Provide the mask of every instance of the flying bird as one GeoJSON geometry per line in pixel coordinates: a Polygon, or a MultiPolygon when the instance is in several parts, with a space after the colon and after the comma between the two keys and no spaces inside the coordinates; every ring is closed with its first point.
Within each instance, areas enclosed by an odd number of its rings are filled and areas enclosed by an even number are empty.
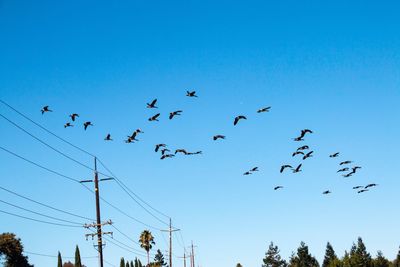
{"type": "Polygon", "coordinates": [[[333,158],[334,158],[339,156],[339,152],[335,152],[337,153],[332,154],[328,157],[333,158]]]}
{"type": "Polygon", "coordinates": [[[326,195],[332,193],[331,191],[327,190],[322,193],[326,195]]]}
{"type": "Polygon", "coordinates": [[[353,189],[358,189],[363,188],[363,186],[354,186],[353,189]]]}
{"type": "Polygon", "coordinates": [[[148,119],[148,121],[159,121],[158,118],[160,115],[160,113],[158,113],[148,119]]]}
{"type": "Polygon", "coordinates": [[[294,170],[293,168],[293,173],[296,173],[301,172],[301,168],[302,164],[299,164],[294,170]]]}
{"type": "Polygon", "coordinates": [[[306,146],[302,146],[297,149],[297,151],[304,150],[310,149],[309,148],[309,146],[305,145],[306,146]]]}
{"type": "Polygon", "coordinates": [[[258,168],[259,167],[255,167],[250,170],[252,172],[259,171],[258,168]]]}
{"type": "Polygon", "coordinates": [[[167,158],[171,158],[175,156],[174,154],[166,154],[162,155],[160,159],[162,160],[167,158]]]}
{"type": "Polygon", "coordinates": [[[354,161],[344,161],[339,164],[340,165],[344,165],[352,163],[354,161]]]}
{"type": "Polygon", "coordinates": [[[134,131],[137,133],[145,133],[139,128],[134,131]]]}
{"type": "Polygon", "coordinates": [[[269,112],[269,111],[271,107],[264,107],[266,108],[262,108],[258,110],[257,109],[257,113],[269,112]]]}
{"type": "Polygon", "coordinates": [[[188,155],[188,152],[184,149],[176,149],[175,152],[175,154],[180,153],[187,155],[188,155]]]}
{"type": "Polygon", "coordinates": [[[171,151],[170,150],[166,148],[165,148],[161,150],[161,154],[163,155],[167,152],[171,151]]]}
{"type": "Polygon", "coordinates": [[[196,95],[196,91],[187,91],[187,92],[186,96],[191,97],[199,97],[196,95]]]}
{"type": "Polygon", "coordinates": [[[170,112],[169,118],[170,120],[174,118],[173,117],[177,115],[182,115],[180,114],[184,111],[180,110],[176,110],[178,111],[170,112]]]}
{"type": "Polygon", "coordinates": [[[70,127],[74,127],[73,126],[71,123],[67,122],[64,126],[64,128],[70,127]]]}
{"type": "Polygon", "coordinates": [[[132,140],[130,141],[138,141],[140,140],[136,139],[137,133],[137,131],[134,131],[131,136],[126,136],[130,139],[132,140]]]}
{"type": "Polygon", "coordinates": [[[223,139],[227,138],[223,135],[217,135],[213,136],[213,138],[214,142],[215,141],[219,139],[223,139]]]}
{"type": "Polygon", "coordinates": [[[75,113],[71,114],[68,116],[71,117],[72,121],[75,121],[76,117],[79,117],[79,114],[75,113]]]}
{"type": "Polygon", "coordinates": [[[248,171],[243,174],[244,175],[249,175],[253,174],[249,171],[248,171]]]}
{"type": "Polygon", "coordinates": [[[106,141],[111,141],[114,139],[112,139],[110,134],[107,134],[105,138],[103,139],[106,141]]]}
{"type": "Polygon", "coordinates": [[[304,160],[310,157],[313,157],[312,153],[315,151],[311,151],[309,152],[303,156],[303,160],[304,160]]]}
{"type": "Polygon", "coordinates": [[[344,172],[349,170],[349,168],[343,168],[337,171],[338,172],[344,172]]]}
{"type": "Polygon", "coordinates": [[[286,168],[292,168],[292,166],[290,165],[282,165],[280,171],[281,174],[286,168]]]}
{"type": "Polygon", "coordinates": [[[41,110],[42,115],[46,112],[51,112],[53,111],[49,109],[49,106],[44,106],[41,110]]]}
{"type": "Polygon", "coordinates": [[[198,151],[194,152],[188,152],[187,155],[195,155],[202,154],[202,151],[198,151]]]}
{"type": "Polygon", "coordinates": [[[278,186],[274,187],[274,189],[275,191],[279,189],[282,189],[284,187],[282,186],[278,186]]]}
{"type": "Polygon", "coordinates": [[[247,119],[245,116],[241,115],[240,115],[236,117],[235,117],[234,121],[234,125],[238,125],[236,124],[242,119],[248,120],[247,119]]]}
{"type": "Polygon", "coordinates": [[[155,106],[157,102],[157,99],[154,99],[151,103],[147,103],[147,108],[157,108],[159,107],[155,106]]]}
{"type": "Polygon", "coordinates": [[[368,189],[363,189],[357,192],[358,194],[369,191],[368,189]]]}
{"type": "Polygon", "coordinates": [[[306,134],[308,133],[312,133],[314,132],[308,129],[303,129],[305,130],[301,130],[301,132],[300,136],[293,139],[295,141],[302,141],[305,139],[303,139],[306,134]]]}
{"type": "Polygon", "coordinates": [[[361,169],[361,167],[359,166],[354,166],[356,167],[352,167],[352,170],[354,173],[358,170],[356,169],[361,169]]]}
{"type": "Polygon", "coordinates": [[[83,124],[84,126],[84,130],[87,130],[88,126],[93,126],[93,124],[89,121],[88,121],[83,124]]]}
{"type": "Polygon", "coordinates": [[[156,144],[155,148],[155,152],[159,152],[157,151],[162,147],[164,147],[165,149],[166,145],[167,144],[156,144]]]}
{"type": "Polygon", "coordinates": [[[294,157],[299,154],[304,155],[304,152],[300,151],[297,151],[293,153],[292,156],[293,157],[294,157]]]}
{"type": "Polygon", "coordinates": [[[352,172],[342,175],[343,177],[347,178],[353,175],[354,173],[355,172],[352,172]]]}
{"type": "Polygon", "coordinates": [[[369,184],[365,186],[365,189],[372,187],[376,187],[378,185],[373,183],[371,184],[369,184]]]}

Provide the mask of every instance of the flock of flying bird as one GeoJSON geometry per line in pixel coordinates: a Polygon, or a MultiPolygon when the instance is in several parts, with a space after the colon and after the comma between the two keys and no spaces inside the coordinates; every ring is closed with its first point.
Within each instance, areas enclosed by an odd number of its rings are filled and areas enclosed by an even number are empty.
{"type": "MultiPolygon", "coordinates": [[[[174,157],[179,153],[183,155],[197,155],[202,154],[203,151],[189,152],[182,148],[176,149],[173,154],[168,148],[166,144],[161,143],[155,145],[155,152],[161,152],[161,160],[174,157]]],[[[359,166],[348,167],[353,162],[348,160],[339,163],[340,168],[336,173],[343,173],[342,176],[347,178],[355,174],[361,167],[359,166]]],[[[308,145],[303,145],[292,153],[292,157],[295,157],[300,154],[303,161],[309,158],[313,157],[314,151],[310,149],[308,145]]],[[[292,173],[298,173],[302,171],[303,162],[294,167],[288,164],[282,165],[280,168],[280,173],[284,173],[287,169],[292,171],[292,173]]],[[[133,143],[140,140],[137,139],[138,135],[144,133],[139,127],[132,134],[127,136],[125,143],[133,143]]],[[[378,186],[379,185],[373,183],[365,186],[354,186],[353,189],[358,191],[356,193],[363,193],[369,191],[370,188],[378,186]]],[[[298,137],[292,138],[296,142],[305,141],[304,137],[308,134],[312,134],[314,132],[309,129],[303,129],[298,137]]],[[[76,112],[69,115],[72,121],[64,123],[64,128],[73,127],[73,124],[79,116],[76,112]]],[[[235,126],[242,120],[247,120],[247,117],[243,115],[239,115],[234,118],[233,125],[235,126]]],[[[169,113],[169,119],[171,120],[176,116],[182,115],[183,110],[177,110],[169,113]]],[[[157,109],[157,99],[155,99],[149,103],[146,103],[148,109],[157,109]]],[[[259,171],[258,167],[254,167],[242,174],[244,175],[250,175],[255,172],[259,171]]],[[[157,113],[149,118],[148,121],[159,121],[160,113],[157,113]]],[[[226,139],[225,135],[218,134],[213,136],[214,141],[226,139]]],[[[186,91],[186,97],[198,97],[195,91],[186,91]]],[[[94,126],[91,121],[84,121],[83,126],[84,130],[87,130],[89,126],[94,126]]],[[[48,106],[44,106],[41,110],[42,115],[48,112],[53,112],[48,106]]],[[[272,107],[267,107],[257,110],[257,113],[269,112],[272,107]]],[[[340,152],[336,152],[328,156],[331,158],[337,158],[340,152]]],[[[111,135],[109,132],[104,139],[106,141],[112,141],[111,135]]],[[[285,188],[281,185],[274,187],[274,191],[285,188]]],[[[333,193],[329,190],[321,192],[325,195],[333,193]]]]}

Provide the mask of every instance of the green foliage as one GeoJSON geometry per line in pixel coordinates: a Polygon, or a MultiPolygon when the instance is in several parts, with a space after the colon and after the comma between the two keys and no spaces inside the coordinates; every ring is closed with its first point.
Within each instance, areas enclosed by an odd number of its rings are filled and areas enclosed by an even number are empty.
{"type": "Polygon", "coordinates": [[[81,258],[79,248],[77,244],[75,252],[75,267],[82,267],[81,258]]]}
{"type": "Polygon", "coordinates": [[[371,255],[367,252],[366,247],[363,242],[361,237],[359,237],[358,240],[356,249],[352,256],[352,263],[354,263],[354,267],[355,266],[372,267],[372,260],[371,255]]]}
{"type": "Polygon", "coordinates": [[[164,256],[160,250],[158,249],[156,254],[154,258],[154,263],[157,264],[155,265],[160,267],[164,266],[167,266],[167,263],[165,261],[164,256]]]}
{"type": "Polygon", "coordinates": [[[62,265],[62,259],[61,254],[62,253],[58,252],[58,262],[57,266],[60,267],[62,267],[63,263],[62,265]]]}
{"type": "Polygon", "coordinates": [[[319,267],[319,264],[317,260],[310,254],[309,255],[308,246],[303,242],[302,242],[297,250],[297,254],[293,254],[291,258],[289,263],[289,267],[319,267]]]}
{"type": "Polygon", "coordinates": [[[143,267],[143,266],[141,262],[138,258],[135,258],[134,265],[134,267],[143,267]]]}
{"type": "Polygon", "coordinates": [[[238,264],[237,262],[236,267],[244,267],[239,263],[238,264]]]}
{"type": "Polygon", "coordinates": [[[144,230],[141,234],[139,240],[140,246],[146,251],[147,255],[148,266],[150,263],[149,253],[152,248],[153,245],[155,245],[154,238],[149,230],[144,230]]]}
{"type": "Polygon", "coordinates": [[[71,262],[69,261],[65,263],[64,262],[63,267],[75,267],[75,265],[71,262]]]}
{"type": "Polygon", "coordinates": [[[340,262],[331,244],[328,241],[326,248],[326,250],[324,260],[322,266],[323,267],[340,267],[340,262]]]}
{"type": "Polygon", "coordinates": [[[120,261],[120,267],[125,267],[125,261],[123,257],[122,257],[120,261]]]}
{"type": "Polygon", "coordinates": [[[396,259],[393,261],[392,266],[395,267],[400,267],[400,246],[399,249],[396,259]]]}
{"type": "Polygon", "coordinates": [[[22,254],[23,252],[23,246],[20,239],[16,238],[15,234],[11,233],[4,233],[0,235],[0,257],[4,257],[5,259],[4,267],[33,267],[28,262],[28,258],[22,254]]]}
{"type": "Polygon", "coordinates": [[[287,265],[286,261],[281,258],[279,249],[276,245],[275,247],[272,241],[269,246],[268,250],[265,254],[265,258],[263,259],[263,263],[262,267],[283,267],[287,266],[287,265]]]}
{"type": "Polygon", "coordinates": [[[129,264],[129,262],[126,262],[126,267],[130,267],[129,264]]]}
{"type": "Polygon", "coordinates": [[[384,257],[381,251],[378,251],[377,256],[373,261],[373,266],[376,267],[389,267],[390,265],[390,261],[384,257]]]}

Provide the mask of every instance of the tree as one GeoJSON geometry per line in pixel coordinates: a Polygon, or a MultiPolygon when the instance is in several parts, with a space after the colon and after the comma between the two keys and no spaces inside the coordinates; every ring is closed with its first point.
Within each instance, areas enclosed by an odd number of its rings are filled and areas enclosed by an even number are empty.
{"type": "Polygon", "coordinates": [[[75,265],[71,262],[69,261],[65,263],[64,262],[63,267],[74,267],[75,265]]]}
{"type": "Polygon", "coordinates": [[[244,267],[239,263],[238,264],[237,262],[236,267],[244,267]]]}
{"type": "Polygon", "coordinates": [[[359,237],[357,243],[356,249],[355,250],[351,256],[351,262],[353,266],[358,266],[369,267],[373,266],[372,264],[372,260],[371,255],[367,252],[366,247],[363,242],[361,237],[359,237]]]}
{"type": "Polygon", "coordinates": [[[382,252],[378,250],[376,258],[373,261],[373,266],[376,267],[389,267],[390,265],[390,264],[389,260],[384,257],[382,252]]]}
{"type": "Polygon", "coordinates": [[[302,242],[297,250],[297,254],[292,254],[292,256],[290,260],[289,267],[319,267],[319,264],[317,260],[310,254],[309,253],[308,246],[303,242],[302,242]]]}
{"type": "Polygon", "coordinates": [[[62,267],[62,263],[63,265],[62,260],[61,254],[58,250],[58,262],[57,266],[60,267],[62,267]]]}
{"type": "Polygon", "coordinates": [[[275,247],[272,241],[269,246],[268,250],[265,254],[265,258],[263,259],[263,263],[262,267],[283,267],[287,266],[287,265],[286,261],[281,258],[279,249],[276,245],[275,247]]]}
{"type": "Polygon", "coordinates": [[[4,267],[34,267],[28,263],[28,258],[22,254],[23,252],[23,246],[20,239],[16,237],[14,233],[4,233],[0,235],[0,257],[5,257],[4,267]]]}
{"type": "Polygon", "coordinates": [[[165,261],[164,256],[160,250],[158,249],[156,254],[154,258],[154,262],[156,266],[160,267],[167,266],[167,263],[165,261]]]}
{"type": "Polygon", "coordinates": [[[150,260],[149,253],[152,248],[153,245],[155,245],[154,238],[149,230],[144,230],[141,234],[139,240],[140,246],[146,251],[147,255],[147,259],[148,263],[147,266],[151,265],[150,264],[150,260]]]}
{"type": "Polygon", "coordinates": [[[125,261],[123,257],[122,257],[120,261],[120,267],[125,267],[125,261]]]}
{"type": "Polygon", "coordinates": [[[81,258],[79,249],[78,245],[76,245],[75,256],[75,267],[82,267],[81,258]]]}
{"type": "Polygon", "coordinates": [[[134,267],[142,267],[143,266],[141,262],[138,258],[135,258],[134,265],[135,263],[134,267]]]}
{"type": "Polygon", "coordinates": [[[392,266],[395,267],[400,267],[400,248],[399,246],[399,250],[396,258],[393,262],[392,266]]]}
{"type": "Polygon", "coordinates": [[[127,260],[126,265],[126,267],[129,267],[129,262],[127,260]]]}
{"type": "Polygon", "coordinates": [[[339,262],[338,258],[331,244],[328,241],[326,248],[326,250],[324,260],[322,266],[323,267],[334,267],[338,266],[339,262]]]}

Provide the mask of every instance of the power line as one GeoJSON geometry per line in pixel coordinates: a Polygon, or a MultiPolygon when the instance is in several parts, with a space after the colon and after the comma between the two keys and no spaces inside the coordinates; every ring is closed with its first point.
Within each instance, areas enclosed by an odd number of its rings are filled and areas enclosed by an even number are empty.
{"type": "Polygon", "coordinates": [[[9,108],[32,123],[39,127],[43,130],[57,138],[62,141],[79,150],[84,153],[93,157],[96,157],[93,154],[75,145],[59,136],[47,129],[38,123],[34,121],[27,116],[10,105],[1,99],[0,98],[0,102],[5,105],[9,108]]]}
{"type": "Polygon", "coordinates": [[[0,117],[1,117],[17,128],[24,132],[36,140],[49,148],[65,157],[70,160],[88,169],[93,171],[93,169],[89,166],[67,155],[61,151],[52,146],[48,144],[44,141],[32,134],[5,116],[1,114],[0,113],[0,117]]]}
{"type": "Polygon", "coordinates": [[[25,196],[23,196],[17,193],[5,188],[1,186],[0,185],[0,189],[14,195],[40,205],[56,211],[66,214],[83,219],[94,221],[95,220],[84,216],[79,215],[69,212],[53,207],[43,203],[37,201],[32,199],[25,196]]]}
{"type": "Polygon", "coordinates": [[[110,225],[117,231],[128,239],[134,243],[138,245],[140,245],[140,243],[131,238],[126,234],[124,233],[116,227],[115,226],[114,224],[110,225]]]}
{"type": "MultiPolygon", "coordinates": [[[[24,253],[32,255],[40,256],[45,257],[57,258],[59,256],[55,255],[53,255],[38,253],[25,251],[22,253],[24,253]]],[[[85,256],[87,257],[82,256],[79,258],[83,259],[87,259],[98,258],[98,256],[85,256]]],[[[66,256],[62,256],[62,258],[69,259],[73,259],[76,257],[66,256]]]]}
{"type": "Polygon", "coordinates": [[[70,227],[79,228],[83,226],[74,225],[71,225],[56,223],[51,222],[47,221],[40,220],[24,216],[9,212],[1,210],[0,211],[0,212],[6,214],[17,217],[22,218],[28,220],[29,220],[46,224],[56,225],[57,226],[70,227]]]}
{"type": "Polygon", "coordinates": [[[68,176],[60,173],[56,171],[50,169],[32,161],[11,151],[5,148],[0,146],[0,150],[1,149],[6,152],[27,162],[38,167],[50,172],[59,176],[75,182],[79,183],[79,180],[68,176]]]}

